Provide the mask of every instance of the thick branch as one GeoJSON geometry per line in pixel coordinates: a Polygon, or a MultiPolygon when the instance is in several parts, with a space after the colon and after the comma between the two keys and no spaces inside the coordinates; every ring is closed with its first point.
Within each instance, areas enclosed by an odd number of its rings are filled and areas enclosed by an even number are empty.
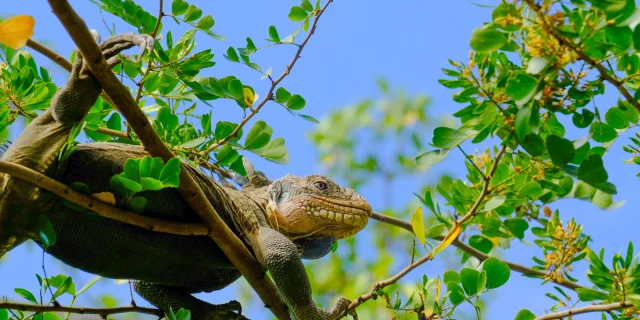
{"type": "Polygon", "coordinates": [[[160,317],[164,316],[163,310],[136,306],[129,306],[109,308],[87,308],[77,307],[55,306],[46,306],[38,305],[7,302],[0,301],[0,309],[4,309],[26,311],[36,312],[40,313],[47,312],[57,312],[79,314],[86,314],[99,315],[105,318],[110,315],[125,313],[138,313],[154,315],[160,317]]]}
{"type": "Polygon", "coordinates": [[[267,93],[262,100],[249,114],[244,117],[238,125],[228,136],[213,144],[200,154],[203,156],[211,152],[231,139],[235,137],[242,128],[253,116],[257,114],[262,107],[272,98],[276,86],[288,76],[291,70],[301,56],[303,50],[309,40],[316,30],[317,24],[320,18],[326,9],[333,0],[328,0],[324,7],[318,11],[317,11],[315,19],[309,32],[304,40],[298,47],[298,49],[292,61],[287,65],[285,70],[276,80],[272,81],[271,85],[267,93]]]}
{"type": "MultiPolygon", "coordinates": [[[[89,32],[85,23],[77,14],[66,0],[48,0],[50,6],[78,47],[90,69],[104,90],[120,110],[149,153],[153,156],[159,156],[166,161],[174,157],[172,153],[157,135],[147,118],[136,103],[128,90],[116,77],[108,67],[103,55],[89,32]]],[[[280,319],[290,319],[285,304],[279,295],[273,282],[266,276],[264,270],[240,240],[227,226],[209,202],[199,186],[186,170],[181,170],[179,193],[204,222],[208,229],[210,236],[254,289],[268,308],[280,319]]]]}
{"type": "MultiPolygon", "coordinates": [[[[381,222],[399,227],[413,233],[413,230],[411,224],[405,221],[392,217],[374,212],[372,218],[381,222]]],[[[487,260],[490,256],[471,247],[458,239],[452,241],[452,245],[456,247],[481,261],[487,260]]],[[[512,262],[501,260],[503,262],[507,264],[511,270],[527,275],[543,277],[548,275],[545,272],[534,270],[525,266],[512,262]]],[[[584,287],[580,285],[570,282],[561,282],[553,281],[557,284],[573,290],[584,287]]],[[[433,239],[441,241],[444,240],[444,236],[441,235],[433,239]]]]}
{"type": "Polygon", "coordinates": [[[64,184],[33,170],[18,164],[6,161],[0,160],[0,172],[26,181],[51,192],[86,209],[91,211],[100,216],[143,228],[148,230],[188,236],[201,235],[207,235],[207,230],[204,225],[197,223],[178,223],[165,220],[148,217],[136,214],[129,211],[120,209],[92,197],[73,190],[64,184]]]}
{"type": "Polygon", "coordinates": [[[560,319],[574,315],[593,312],[604,312],[633,307],[632,302],[618,302],[614,303],[601,305],[594,305],[571,309],[553,313],[547,314],[540,317],[536,318],[536,320],[543,320],[560,319]]]}
{"type": "Polygon", "coordinates": [[[565,46],[573,51],[584,61],[591,66],[598,70],[601,78],[615,86],[630,104],[640,111],[640,103],[634,99],[631,93],[624,86],[624,82],[618,79],[613,74],[612,76],[603,65],[591,57],[583,51],[571,40],[565,37],[552,25],[548,21],[545,14],[542,12],[542,8],[536,4],[534,0],[524,0],[537,15],[540,20],[542,28],[549,34],[558,40],[561,45],[565,46]]]}

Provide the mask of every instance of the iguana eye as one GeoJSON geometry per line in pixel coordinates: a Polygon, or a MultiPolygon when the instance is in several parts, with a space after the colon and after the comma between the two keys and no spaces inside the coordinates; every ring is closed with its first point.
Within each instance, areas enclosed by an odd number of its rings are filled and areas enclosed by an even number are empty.
{"type": "Polygon", "coordinates": [[[328,187],[326,182],[322,181],[317,181],[313,182],[314,187],[315,187],[319,190],[323,191],[327,189],[328,187]]]}

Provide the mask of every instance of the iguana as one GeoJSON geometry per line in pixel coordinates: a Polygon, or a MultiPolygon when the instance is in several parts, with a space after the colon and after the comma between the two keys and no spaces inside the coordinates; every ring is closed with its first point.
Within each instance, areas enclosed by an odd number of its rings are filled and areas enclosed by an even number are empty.
{"type": "MultiPolygon", "coordinates": [[[[215,306],[190,295],[224,288],[239,278],[240,274],[210,238],[201,236],[182,236],[152,231],[73,210],[52,194],[4,173],[0,177],[0,256],[28,239],[38,242],[38,218],[43,213],[51,221],[57,236],[57,243],[47,249],[48,253],[68,264],[85,271],[111,278],[135,279],[135,290],[152,304],[164,310],[185,308],[190,310],[194,319],[236,319],[240,305],[235,301],[215,306]]],[[[182,167],[194,177],[209,200],[227,224],[270,273],[293,318],[298,319],[337,319],[344,313],[349,301],[343,297],[333,306],[325,310],[317,307],[312,298],[312,291],[301,258],[314,259],[326,255],[336,240],[353,235],[365,227],[372,212],[368,202],[351,189],[343,188],[324,176],[316,175],[297,177],[290,175],[274,181],[259,179],[263,183],[253,183],[239,191],[221,186],[197,169],[186,164],[182,167]]],[[[24,165],[65,183],[82,182],[89,186],[92,193],[110,192],[110,178],[123,171],[123,162],[130,158],[140,158],[147,154],[143,147],[116,143],[92,143],[79,145],[65,161],[59,161],[59,155],[75,124],[81,121],[101,93],[101,88],[79,53],[68,81],[55,95],[49,108],[34,119],[4,153],[1,159],[24,165]]],[[[195,222],[200,220],[173,188],[157,191],[145,191],[142,195],[148,200],[143,215],[181,222],[195,222]]],[[[142,53],[153,48],[154,40],[147,35],[123,34],[108,39],[99,45],[109,65],[119,63],[117,55],[123,50],[139,45],[142,53]]]]}

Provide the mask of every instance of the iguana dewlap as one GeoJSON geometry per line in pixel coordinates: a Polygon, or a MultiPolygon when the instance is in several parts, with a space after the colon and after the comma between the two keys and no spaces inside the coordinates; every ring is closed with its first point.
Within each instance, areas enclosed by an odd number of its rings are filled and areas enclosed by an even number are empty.
{"type": "MultiPolygon", "coordinates": [[[[195,319],[236,319],[237,301],[217,306],[191,297],[192,293],[222,289],[238,279],[240,274],[210,238],[202,236],[184,236],[155,232],[96,216],[74,211],[52,194],[3,173],[0,177],[0,257],[9,250],[28,239],[38,240],[38,217],[44,213],[53,224],[58,240],[47,252],[74,267],[107,277],[140,280],[135,283],[136,292],[161,309],[189,309],[195,319]]],[[[329,179],[319,175],[303,177],[287,176],[259,187],[253,186],[241,191],[223,187],[196,169],[185,164],[182,168],[191,174],[227,225],[240,237],[262,265],[269,271],[279,291],[295,319],[335,319],[342,315],[349,301],[343,298],[328,310],[318,308],[312,299],[311,288],[301,258],[317,258],[328,254],[334,241],[354,234],[366,226],[371,210],[369,203],[352,190],[340,187],[329,179]]],[[[98,98],[101,88],[78,54],[68,83],[55,96],[50,107],[30,123],[20,136],[4,153],[2,160],[19,163],[68,184],[82,182],[89,186],[92,193],[110,192],[110,177],[122,172],[123,163],[130,158],[139,158],[147,154],[142,147],[115,143],[96,143],[79,145],[65,163],[59,163],[58,156],[74,124],[82,119],[98,98]]],[[[141,193],[148,200],[143,215],[183,222],[198,222],[198,217],[174,189],[141,193]]],[[[117,53],[138,44],[145,50],[153,48],[153,39],[148,36],[126,34],[107,39],[100,46],[109,65],[118,64],[117,53]]]]}

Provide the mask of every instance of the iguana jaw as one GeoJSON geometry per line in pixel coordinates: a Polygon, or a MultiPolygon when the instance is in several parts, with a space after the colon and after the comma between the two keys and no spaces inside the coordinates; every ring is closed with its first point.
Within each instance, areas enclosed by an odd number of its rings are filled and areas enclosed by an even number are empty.
{"type": "Polygon", "coordinates": [[[346,238],[357,233],[367,225],[369,217],[373,214],[369,203],[352,190],[342,188],[342,198],[313,194],[299,194],[278,205],[275,210],[269,213],[271,224],[276,224],[280,232],[293,239],[311,236],[330,236],[336,239],[346,238]],[[346,191],[348,198],[344,197],[346,191]]]}

